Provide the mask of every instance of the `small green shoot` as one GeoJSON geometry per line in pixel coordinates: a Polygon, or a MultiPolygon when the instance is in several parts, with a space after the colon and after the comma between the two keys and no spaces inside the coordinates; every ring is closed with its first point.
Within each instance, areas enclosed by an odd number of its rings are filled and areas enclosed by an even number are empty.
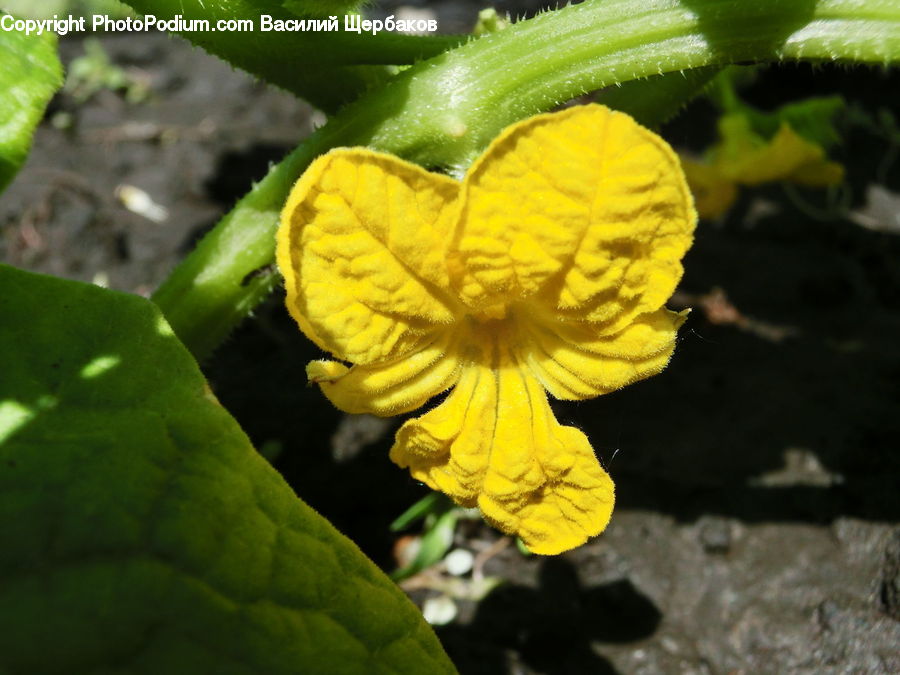
{"type": "Polygon", "coordinates": [[[148,98],[149,90],[146,84],[137,79],[112,62],[98,39],[90,38],[84,41],[84,55],[73,60],[69,67],[64,89],[78,103],[84,103],[101,91],[106,90],[123,93],[129,103],[140,103],[148,98]]]}

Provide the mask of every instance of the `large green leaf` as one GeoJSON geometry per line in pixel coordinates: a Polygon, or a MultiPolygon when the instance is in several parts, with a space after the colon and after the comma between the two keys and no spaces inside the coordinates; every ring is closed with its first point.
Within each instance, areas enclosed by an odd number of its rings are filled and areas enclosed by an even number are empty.
{"type": "Polygon", "coordinates": [[[322,673],[449,673],[454,669],[416,608],[357,548],[296,497],[279,475],[257,454],[233,418],[217,403],[194,362],[152,303],[141,298],[0,266],[0,674],[148,673],[233,674],[322,673]]]}
{"type": "Polygon", "coordinates": [[[56,40],[52,34],[26,36],[24,32],[10,31],[0,31],[0,191],[10,182],[26,158],[34,131],[42,116],[49,100],[62,83],[62,68],[56,53],[56,40]]]}

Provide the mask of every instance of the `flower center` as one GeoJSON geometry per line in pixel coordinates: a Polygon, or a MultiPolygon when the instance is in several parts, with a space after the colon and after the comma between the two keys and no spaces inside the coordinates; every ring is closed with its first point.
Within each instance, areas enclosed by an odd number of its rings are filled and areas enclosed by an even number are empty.
{"type": "Polygon", "coordinates": [[[476,312],[472,312],[470,316],[479,322],[484,323],[504,319],[507,317],[509,306],[505,303],[495,303],[497,304],[490,305],[476,312]]]}
{"type": "Polygon", "coordinates": [[[464,336],[462,342],[462,352],[467,360],[490,367],[499,367],[509,362],[509,348],[516,343],[519,329],[516,308],[504,303],[499,303],[475,312],[471,312],[466,315],[464,336]]]}

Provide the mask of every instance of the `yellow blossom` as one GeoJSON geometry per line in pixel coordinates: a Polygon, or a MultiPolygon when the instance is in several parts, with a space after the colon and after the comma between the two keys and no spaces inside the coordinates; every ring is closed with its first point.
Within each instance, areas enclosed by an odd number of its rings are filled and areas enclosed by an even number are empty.
{"type": "Polygon", "coordinates": [[[716,218],[726,213],[737,197],[737,184],[757,185],[769,182],[784,181],[812,187],[834,185],[843,181],[843,166],[828,160],[822,147],[802,138],[784,121],[770,140],[765,140],[753,131],[749,119],[743,114],[729,114],[720,119],[719,130],[722,141],[710,151],[710,161],[700,162],[682,157],[682,165],[695,198],[697,211],[701,217],[716,218]]]}
{"type": "Polygon", "coordinates": [[[681,258],[691,243],[696,214],[676,156],[662,139],[622,114],[594,104],[537,116],[505,129],[459,182],[390,156],[359,148],[337,149],[317,159],[296,184],[283,211],[276,256],[286,284],[288,309],[309,339],[348,365],[328,360],[309,363],[308,375],[337,407],[348,412],[394,415],[417,409],[439,393],[453,388],[444,401],[400,427],[389,456],[416,478],[465,506],[478,507],[489,522],[506,532],[519,535],[532,552],[552,555],[579,545],[606,527],[614,504],[614,487],[582,431],[557,423],[546,396],[582,400],[604,394],[663,370],[684,317],[663,307],[682,275],[681,258]]]}

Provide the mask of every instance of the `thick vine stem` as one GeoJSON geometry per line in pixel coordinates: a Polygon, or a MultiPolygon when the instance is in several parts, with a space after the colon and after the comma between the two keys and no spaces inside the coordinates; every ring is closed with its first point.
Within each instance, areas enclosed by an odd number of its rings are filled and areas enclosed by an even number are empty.
{"type": "MultiPolygon", "coordinates": [[[[594,89],[664,73],[750,61],[807,60],[890,64],[900,60],[900,9],[895,0],[703,0],[588,0],[582,4],[547,13],[464,45],[403,71],[384,86],[349,105],[280,164],[228,214],[153,296],[180,337],[199,358],[209,353],[250,310],[272,284],[272,278],[252,276],[252,271],[272,263],[278,213],[294,180],[315,156],[335,146],[364,145],[401,156],[426,166],[460,174],[495,135],[506,125],[594,89]]],[[[646,95],[635,99],[646,109],[646,95]]]]}
{"type": "Polygon", "coordinates": [[[619,85],[606,88],[597,95],[596,101],[613,109],[626,111],[642,125],[652,128],[656,128],[674,116],[708,84],[723,69],[717,66],[713,66],[657,75],[646,79],[629,81],[619,85]]]}

